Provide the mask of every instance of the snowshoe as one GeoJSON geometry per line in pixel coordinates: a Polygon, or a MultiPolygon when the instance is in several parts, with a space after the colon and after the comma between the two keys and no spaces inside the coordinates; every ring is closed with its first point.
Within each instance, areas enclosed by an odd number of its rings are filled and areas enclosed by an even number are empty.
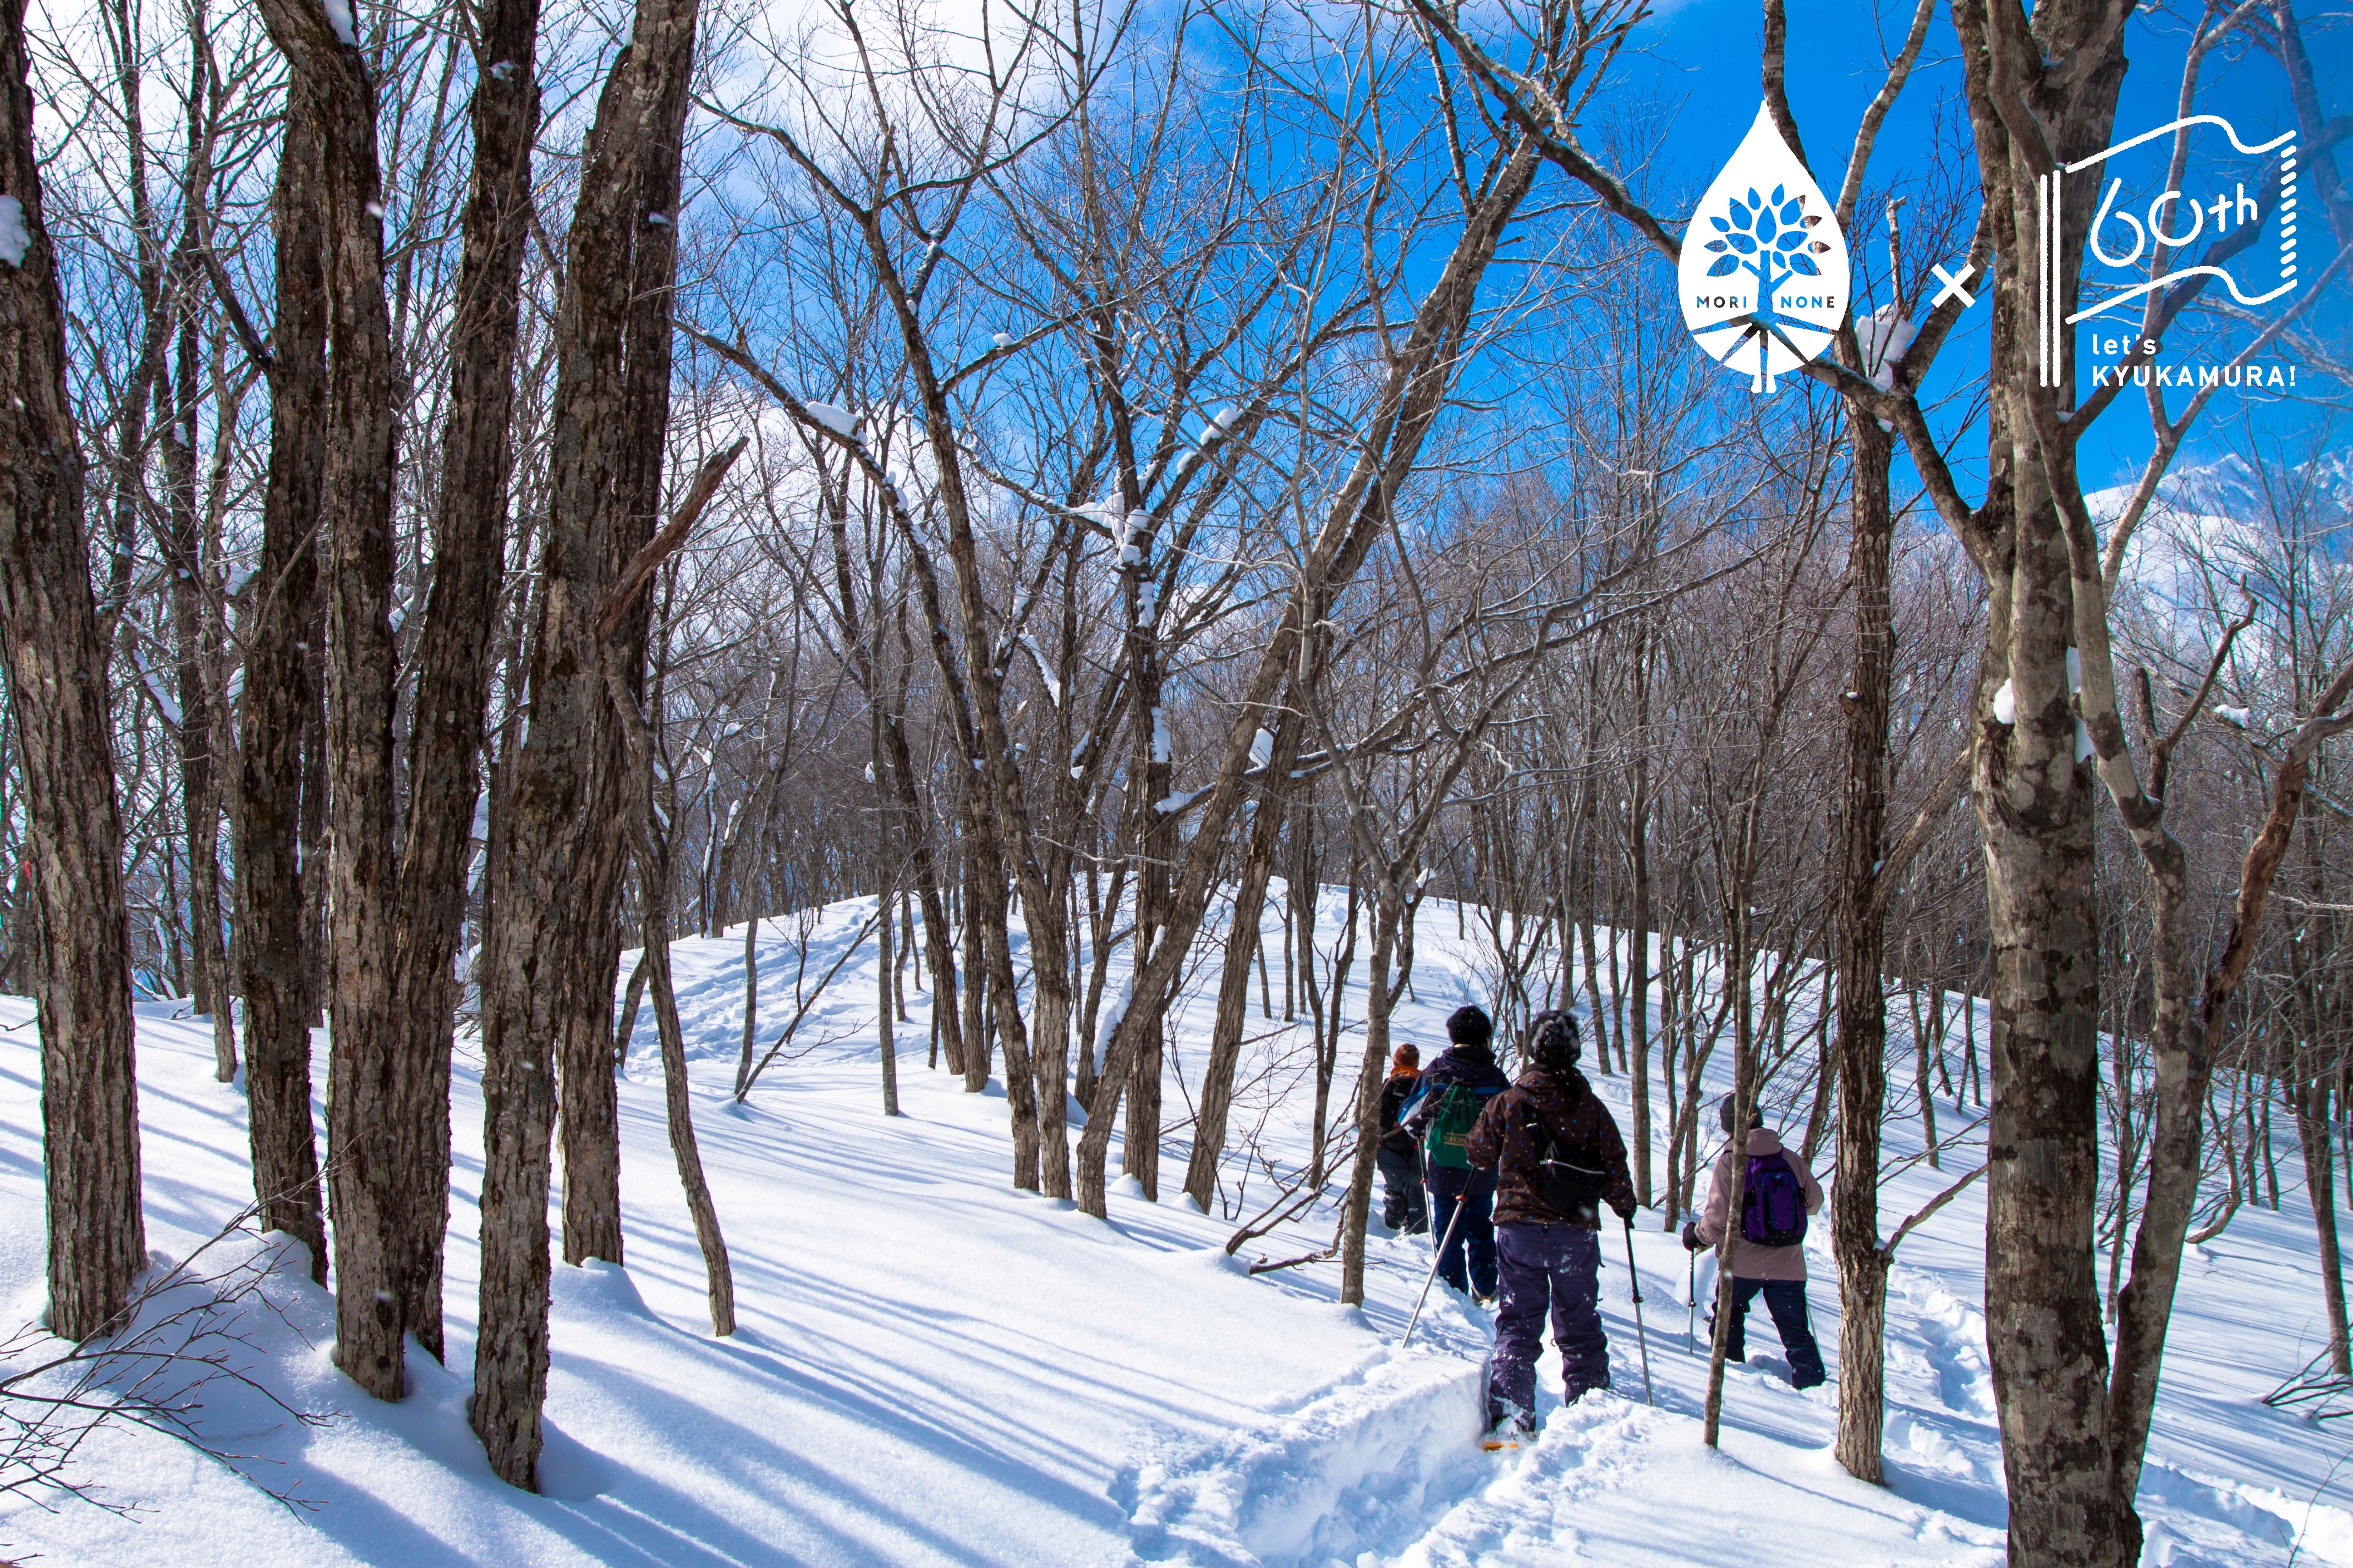
{"type": "Polygon", "coordinates": [[[1482,1449],[1488,1452],[1514,1449],[1534,1437],[1535,1428],[1532,1420],[1525,1415],[1514,1413],[1505,1415],[1493,1424],[1481,1438],[1482,1449]]]}

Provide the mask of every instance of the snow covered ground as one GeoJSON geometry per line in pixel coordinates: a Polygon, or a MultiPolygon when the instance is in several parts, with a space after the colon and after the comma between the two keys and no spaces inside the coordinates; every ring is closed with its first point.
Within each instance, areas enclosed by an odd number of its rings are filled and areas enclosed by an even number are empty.
{"type": "MultiPolygon", "coordinates": [[[[741,1110],[727,1097],[741,1027],[742,932],[676,949],[703,1152],[734,1263],[741,1328],[730,1341],[710,1335],[700,1261],[668,1148],[647,1016],[621,1093],[628,1268],[557,1268],[543,1497],[492,1481],[464,1421],[473,1335],[480,1106],[477,1064],[459,1045],[448,1370],[412,1352],[412,1395],[396,1407],[371,1403],[331,1367],[332,1304],[298,1267],[273,1273],[224,1349],[286,1405],[328,1417],[305,1426],[254,1391],[216,1382],[197,1421],[227,1464],[147,1432],[107,1430],[84,1448],[79,1471],[103,1501],[0,1502],[0,1559],[129,1565],[914,1563],[1629,1564],[1998,1563],[2005,1511],[1979,1304],[1982,1203],[1974,1188],[1903,1244],[1889,1309],[1889,1488],[1856,1484],[1829,1457],[1834,1392],[1789,1390],[1763,1311],[1750,1324],[1752,1365],[1731,1374],[1722,1450],[1699,1443],[1704,1360],[1686,1352],[1685,1256],[1652,1215],[1637,1233],[1656,1405],[1646,1404],[1620,1240],[1601,1279],[1617,1392],[1566,1410],[1546,1392],[1538,1442],[1495,1457],[1472,1446],[1486,1315],[1436,1291],[1410,1351],[1394,1349],[1429,1262],[1424,1239],[1377,1238],[1366,1310],[1338,1308],[1335,1263],[1251,1277],[1221,1249],[1234,1222],[1115,1186],[1108,1225],[1009,1189],[1005,1101],[923,1069],[924,996],[899,1032],[903,1118],[880,1116],[871,948],[848,965],[799,1037],[817,1049],[771,1068],[741,1110]]],[[[2247,1209],[2187,1268],[2143,1502],[2150,1564],[2353,1563],[2347,1439],[2257,1402],[2320,1342],[2310,1224],[2299,1182],[2280,1214],[2247,1209]]],[[[142,1007],[141,1077],[149,1239],[161,1265],[186,1258],[248,1194],[242,1096],[211,1080],[209,1033],[162,1005],[142,1007]]],[[[0,1313],[11,1329],[39,1310],[42,1247],[37,1058],[26,1002],[0,998],[0,1313]]],[[[1413,996],[1397,1014],[1398,1035],[1432,1047],[1485,966],[1445,905],[1423,912],[1413,996]]],[[[1271,1064],[1282,1037],[1258,1044],[1268,1149],[1299,1157],[1307,1092],[1271,1064]]],[[[768,921],[761,932],[763,1040],[791,1012],[794,924],[768,921]]],[[[1207,1049],[1205,1005],[1176,1032],[1167,1101],[1180,1120],[1207,1049]]],[[[1915,1164],[1882,1197],[1890,1226],[1976,1160],[1956,1148],[1942,1173],[1915,1164]]],[[[1824,1223],[1813,1229],[1815,1326],[1836,1374],[1837,1301],[1824,1223]]],[[[1288,1258],[1327,1244],[1333,1214],[1322,1209],[1241,1253],[1288,1258]]],[[[814,976],[871,911],[871,900],[830,908],[811,943],[814,976]]],[[[204,1271],[270,1259],[284,1244],[236,1237],[205,1256],[204,1271]]],[[[1162,1158],[1172,1195],[1187,1146],[1175,1131],[1162,1158]]],[[[1626,1123],[1626,1080],[1595,1079],[1626,1123]]],[[[1894,1129],[1890,1163],[1917,1148],[1894,1129]]]]}

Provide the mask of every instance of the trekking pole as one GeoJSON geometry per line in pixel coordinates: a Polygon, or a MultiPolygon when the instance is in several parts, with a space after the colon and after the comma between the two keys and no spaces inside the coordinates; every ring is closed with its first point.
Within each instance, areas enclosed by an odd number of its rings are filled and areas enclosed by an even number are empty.
{"type": "Polygon", "coordinates": [[[1641,1291],[1632,1240],[1633,1229],[1631,1216],[1624,1218],[1625,1237],[1629,1260],[1630,1279],[1645,1384],[1646,1403],[1655,1405],[1647,1351],[1647,1342],[1642,1313],[1643,1298],[1641,1291]]]}
{"type": "Polygon", "coordinates": [[[1687,1248],[1687,1304],[1689,1309],[1687,1318],[1687,1354],[1695,1354],[1696,1283],[1696,1252],[1687,1248]]]}
{"type": "Polygon", "coordinates": [[[1442,1257],[1465,1208],[1468,1202],[1458,1202],[1450,1219],[1444,1234],[1434,1251],[1433,1261],[1399,1346],[1400,1351],[1408,1346],[1430,1287],[1434,1280],[1442,1257]]]}

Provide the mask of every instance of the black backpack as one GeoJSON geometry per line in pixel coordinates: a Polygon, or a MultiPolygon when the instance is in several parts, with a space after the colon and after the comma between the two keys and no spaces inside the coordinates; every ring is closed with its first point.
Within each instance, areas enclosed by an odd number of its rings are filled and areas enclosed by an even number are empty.
{"type": "Polygon", "coordinates": [[[1599,1209],[1609,1186],[1608,1173],[1576,1163],[1557,1138],[1548,1140],[1538,1163],[1534,1184],[1540,1199],[1548,1208],[1571,1217],[1598,1220],[1599,1209]]]}

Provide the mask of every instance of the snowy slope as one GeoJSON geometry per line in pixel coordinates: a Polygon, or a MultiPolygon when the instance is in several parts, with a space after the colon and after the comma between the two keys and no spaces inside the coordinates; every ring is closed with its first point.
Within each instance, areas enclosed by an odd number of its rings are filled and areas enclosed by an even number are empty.
{"type": "MultiPolygon", "coordinates": [[[[676,949],[703,1151],[735,1266],[741,1330],[726,1342],[709,1335],[701,1268],[668,1149],[646,1017],[621,1090],[628,1268],[557,1269],[545,1497],[520,1495],[491,1479],[463,1421],[473,1331],[480,1107],[476,1063],[459,1061],[448,1371],[413,1352],[410,1400],[375,1405],[331,1368],[332,1306],[297,1268],[277,1272],[247,1318],[240,1363],[290,1405],[332,1417],[305,1428],[253,1394],[216,1384],[199,1420],[234,1469],[147,1433],[108,1432],[86,1449],[86,1473],[114,1506],[0,1504],[0,1555],[58,1563],[1888,1563],[1999,1562],[2004,1513],[1976,1270],[1983,1209],[1974,1189],[1904,1244],[1889,1310],[1890,1488],[1855,1484],[1829,1458],[1833,1394],[1788,1390],[1762,1311],[1750,1327],[1753,1366],[1733,1373],[1721,1453],[1697,1437],[1704,1360],[1685,1352],[1685,1256],[1651,1215],[1637,1233],[1657,1407],[1646,1405],[1620,1238],[1601,1283],[1617,1393],[1564,1412],[1546,1393],[1536,1445],[1492,1458],[1472,1447],[1485,1316],[1438,1291],[1409,1352],[1392,1349],[1429,1264],[1425,1240],[1377,1238],[1366,1311],[1340,1310],[1329,1262],[1249,1279],[1221,1250],[1233,1222],[1114,1187],[1108,1226],[1008,1190],[1005,1105],[923,1069],[923,996],[899,1032],[904,1118],[880,1117],[871,947],[850,962],[798,1036],[809,1055],[776,1065],[740,1111],[727,1099],[741,1025],[742,931],[676,949]]],[[[2144,1502],[2154,1563],[2353,1563],[2353,1519],[2328,1481],[2344,1443],[2255,1399],[2309,1357],[2319,1308],[2300,1192],[2277,1215],[2248,1210],[2189,1268],[2144,1502]]],[[[238,1208],[247,1192],[242,1098],[210,1080],[208,1034],[161,1006],[143,1010],[141,1066],[150,1247],[182,1258],[238,1208]]],[[[37,1059],[26,1003],[0,999],[0,1304],[13,1327],[38,1311],[41,1244],[37,1059]]],[[[1485,966],[1445,905],[1424,910],[1413,995],[1398,1012],[1398,1035],[1431,1044],[1485,966]]],[[[1306,1094],[1254,995],[1242,1110],[1281,1164],[1303,1156],[1306,1094]]],[[[796,925],[763,924],[760,1037],[768,1041],[792,1009],[796,925]]],[[[1175,1037],[1168,1114],[1182,1117],[1206,1051],[1207,1004],[1194,1005],[1175,1037]]],[[[1974,1161],[1956,1148],[1944,1173],[1907,1169],[1882,1199],[1890,1226],[1974,1161]]],[[[871,910],[871,901],[827,910],[810,943],[812,981],[871,910]]],[[[1310,1253],[1332,1237],[1328,1208],[1245,1248],[1243,1258],[1310,1253]]],[[[1836,1368],[1835,1290],[1818,1225],[1815,1326],[1836,1368]]],[[[1163,1154],[1164,1186],[1175,1188],[1186,1145],[1176,1130],[1163,1154]]],[[[207,1256],[266,1258],[265,1243],[241,1238],[207,1256]]],[[[1596,1079],[1625,1121],[1623,1079],[1596,1079]]],[[[1270,1194],[1261,1171],[1242,1198],[1252,1214],[1270,1194]]],[[[1342,900],[1327,894],[1325,942],[1337,935],[1342,900]]]]}

